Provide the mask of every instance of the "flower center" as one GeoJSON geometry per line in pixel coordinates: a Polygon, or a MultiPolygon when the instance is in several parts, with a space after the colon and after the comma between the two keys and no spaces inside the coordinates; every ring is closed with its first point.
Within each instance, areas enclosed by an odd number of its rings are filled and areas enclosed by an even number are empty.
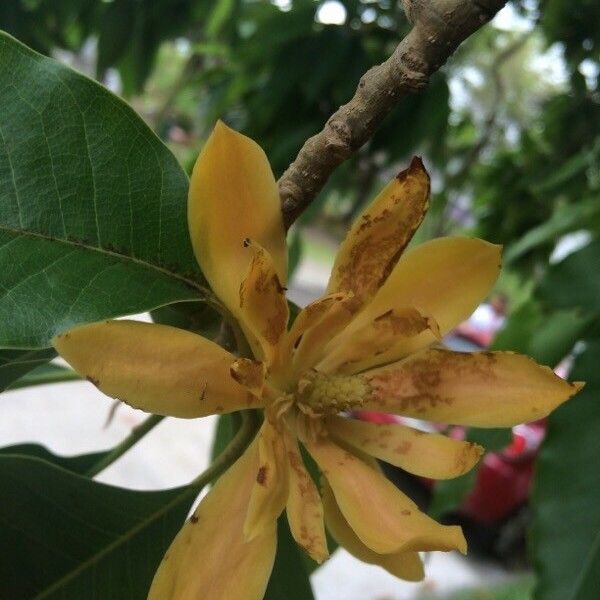
{"type": "Polygon", "coordinates": [[[356,376],[325,375],[315,371],[307,371],[300,377],[295,395],[295,400],[300,410],[306,413],[320,415],[335,414],[345,410],[355,409],[361,406],[369,391],[368,385],[362,377],[356,376]]]}

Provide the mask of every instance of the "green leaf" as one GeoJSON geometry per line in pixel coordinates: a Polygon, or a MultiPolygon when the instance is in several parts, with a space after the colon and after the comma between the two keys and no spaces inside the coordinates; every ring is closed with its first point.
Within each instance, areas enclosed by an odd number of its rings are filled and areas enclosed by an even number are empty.
{"type": "Polygon", "coordinates": [[[0,523],[0,598],[60,598],[75,599],[95,597],[116,600],[131,600],[145,598],[154,573],[164,553],[181,526],[199,489],[190,487],[154,492],[133,491],[101,484],[74,474],[37,459],[13,456],[0,456],[0,504],[3,508],[0,523]]]}
{"type": "Polygon", "coordinates": [[[53,453],[45,447],[37,444],[30,444],[26,443],[0,448],[0,455],[16,455],[39,459],[76,474],[83,475],[93,466],[105,457],[109,452],[105,451],[72,456],[65,456],[57,455],[53,453]]]}
{"type": "MultiPolygon", "coordinates": [[[[570,379],[586,381],[586,387],[577,395],[551,414],[548,420],[548,431],[537,462],[532,503],[533,516],[530,534],[531,552],[537,576],[536,600],[561,600],[572,597],[576,582],[581,578],[600,528],[600,471],[598,467],[598,440],[600,436],[600,374],[598,367],[600,359],[600,340],[588,341],[586,350],[577,358],[570,379]]],[[[576,600],[588,600],[597,596],[581,596],[576,600]]]]}
{"type": "Polygon", "coordinates": [[[95,82],[52,60],[39,55],[5,34],[0,34],[0,197],[0,336],[0,347],[29,348],[48,347],[52,336],[77,324],[141,312],[177,301],[196,299],[205,293],[202,277],[192,251],[186,224],[187,178],[171,153],[127,105],[95,82]]]}
{"type": "Polygon", "coordinates": [[[26,374],[38,367],[46,363],[56,356],[54,349],[43,349],[41,350],[0,350],[0,391],[3,391],[26,374]]]}
{"type": "Polygon", "coordinates": [[[303,553],[293,539],[288,524],[285,514],[278,519],[277,544],[277,552],[273,569],[265,595],[263,600],[313,600],[314,598],[309,578],[304,565],[303,553]]]}
{"type": "Polygon", "coordinates": [[[532,336],[527,354],[542,364],[554,367],[571,351],[577,341],[587,329],[589,319],[584,318],[576,311],[571,310],[567,311],[557,311],[552,313],[545,318],[542,325],[536,329],[532,336]]]}
{"type": "Polygon", "coordinates": [[[600,277],[598,277],[598,265],[600,265],[600,240],[595,240],[580,250],[569,255],[562,261],[550,268],[539,287],[539,294],[550,307],[557,308],[573,308],[580,307],[586,311],[597,312],[599,307],[598,302],[600,295],[600,277]]]}
{"type": "Polygon", "coordinates": [[[600,572],[600,530],[586,560],[570,600],[591,600],[595,598],[598,592],[598,575],[600,572]]]}
{"type": "Polygon", "coordinates": [[[151,317],[154,322],[192,331],[210,339],[214,339],[218,335],[222,320],[221,315],[211,306],[207,303],[201,302],[179,302],[151,311],[151,317]]]}
{"type": "Polygon", "coordinates": [[[528,351],[531,338],[543,323],[543,316],[541,307],[537,301],[531,300],[522,305],[510,315],[502,329],[498,334],[491,346],[491,350],[507,350],[524,353],[528,351]]]}
{"type": "Polygon", "coordinates": [[[47,384],[81,380],[81,377],[76,372],[69,368],[53,363],[47,363],[39,366],[28,373],[10,385],[10,389],[19,389],[25,387],[47,384]]]}
{"type": "Polygon", "coordinates": [[[591,201],[574,205],[572,204],[557,206],[550,219],[531,229],[517,241],[511,244],[504,253],[503,260],[505,266],[524,255],[524,254],[540,245],[555,241],[557,237],[576,228],[585,226],[593,216],[600,212],[600,205],[596,198],[591,201]]]}
{"type": "Polygon", "coordinates": [[[102,18],[98,40],[97,72],[99,76],[103,75],[107,68],[116,64],[126,51],[131,40],[131,32],[134,25],[136,4],[130,0],[114,0],[108,7],[102,18]]]}

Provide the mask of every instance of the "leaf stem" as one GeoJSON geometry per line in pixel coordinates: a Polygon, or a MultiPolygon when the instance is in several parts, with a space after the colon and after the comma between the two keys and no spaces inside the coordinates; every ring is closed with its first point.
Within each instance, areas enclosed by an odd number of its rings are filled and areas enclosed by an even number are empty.
{"type": "Polygon", "coordinates": [[[223,473],[242,455],[253,439],[258,429],[259,421],[256,411],[248,410],[239,413],[241,416],[241,424],[235,435],[221,454],[219,454],[209,467],[191,482],[191,485],[195,487],[199,490],[218,477],[223,473]]]}
{"type": "Polygon", "coordinates": [[[116,446],[111,451],[88,470],[84,475],[91,478],[105,469],[124,454],[142,438],[164,419],[165,417],[161,415],[151,415],[133,429],[129,435],[116,446]]]}
{"type": "Polygon", "coordinates": [[[65,369],[64,371],[51,373],[43,376],[32,376],[29,378],[26,376],[21,379],[16,381],[7,388],[9,390],[13,390],[42,385],[66,382],[74,381],[78,381],[82,379],[75,371],[65,369]]]}

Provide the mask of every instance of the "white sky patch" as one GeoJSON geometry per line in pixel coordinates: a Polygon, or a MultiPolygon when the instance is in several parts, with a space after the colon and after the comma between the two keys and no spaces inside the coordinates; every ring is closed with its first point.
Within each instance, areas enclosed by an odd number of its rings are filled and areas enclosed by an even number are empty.
{"type": "Polygon", "coordinates": [[[282,10],[282,11],[287,12],[292,9],[292,0],[271,0],[273,4],[282,10]]]}
{"type": "Polygon", "coordinates": [[[347,12],[343,4],[336,0],[328,0],[319,7],[316,16],[316,20],[321,23],[325,24],[340,25],[344,24],[347,16],[347,12]]]}
{"type": "Polygon", "coordinates": [[[564,46],[560,43],[556,43],[549,47],[547,51],[534,57],[531,62],[532,69],[540,74],[541,77],[554,84],[559,85],[565,85],[568,80],[568,75],[564,58],[564,46]]]}
{"type": "Polygon", "coordinates": [[[532,30],[534,27],[534,23],[532,19],[520,15],[515,9],[512,4],[509,3],[497,13],[491,23],[495,28],[506,31],[517,32],[526,32],[532,30]]]}

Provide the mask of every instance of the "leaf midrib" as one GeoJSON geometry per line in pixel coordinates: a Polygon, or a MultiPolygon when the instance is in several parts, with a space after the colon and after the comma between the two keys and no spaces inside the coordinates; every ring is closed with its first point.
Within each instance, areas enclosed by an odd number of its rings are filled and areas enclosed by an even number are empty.
{"type": "Polygon", "coordinates": [[[64,586],[84,572],[120,546],[128,543],[141,531],[155,522],[162,517],[178,504],[186,499],[188,495],[193,495],[194,498],[202,491],[193,487],[183,487],[179,495],[162,507],[157,511],[152,513],[148,518],[144,519],[121,535],[118,535],[116,539],[101,550],[95,553],[77,567],[53,583],[46,589],[35,596],[34,600],[41,600],[47,597],[54,592],[59,590],[64,586]]]}
{"type": "Polygon", "coordinates": [[[0,229],[16,235],[28,236],[41,239],[48,242],[57,242],[61,244],[94,252],[121,260],[125,259],[130,262],[178,280],[191,287],[199,291],[203,297],[208,297],[210,293],[208,289],[201,285],[197,281],[163,267],[129,255],[120,253],[103,248],[89,245],[82,242],[61,238],[54,237],[37,232],[24,229],[18,229],[0,224],[0,229]]]}

